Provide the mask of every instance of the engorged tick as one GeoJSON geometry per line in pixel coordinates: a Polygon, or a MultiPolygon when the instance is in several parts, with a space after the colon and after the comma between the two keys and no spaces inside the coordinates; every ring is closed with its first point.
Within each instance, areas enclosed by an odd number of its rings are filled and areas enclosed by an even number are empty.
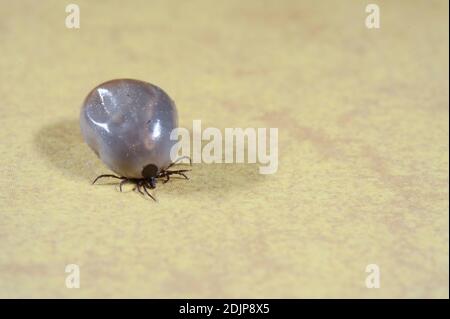
{"type": "Polygon", "coordinates": [[[156,86],[146,82],[129,79],[118,79],[103,83],[93,89],[86,98],[81,109],[80,120],[81,131],[85,141],[108,167],[118,175],[108,174],[99,175],[92,184],[101,178],[110,177],[121,180],[119,186],[120,192],[124,183],[134,183],[138,192],[155,200],[148,190],[156,187],[157,180],[162,178],[164,183],[168,182],[171,175],[179,175],[189,179],[185,174],[189,169],[175,170],[168,169],[187,157],[183,157],[172,162],[170,156],[171,147],[178,141],[170,139],[170,133],[178,124],[178,118],[175,104],[163,90],[156,86]]]}

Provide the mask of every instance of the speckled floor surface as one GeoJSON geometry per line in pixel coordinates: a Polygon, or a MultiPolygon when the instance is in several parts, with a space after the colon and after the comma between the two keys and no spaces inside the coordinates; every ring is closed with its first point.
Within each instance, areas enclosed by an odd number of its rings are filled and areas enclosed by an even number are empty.
{"type": "Polygon", "coordinates": [[[81,8],[81,28],[77,30],[65,28],[65,3],[60,1],[0,1],[0,250],[0,297],[289,297],[449,297],[449,199],[448,1],[376,1],[381,7],[381,30],[369,30],[364,25],[366,1],[104,1],[75,1],[81,8]],[[158,205],[131,192],[119,193],[114,185],[90,186],[93,177],[108,171],[82,141],[77,124],[80,105],[88,91],[105,80],[127,76],[155,83],[165,89],[177,103],[181,125],[190,128],[193,119],[201,119],[204,127],[279,127],[279,171],[272,176],[259,175],[257,165],[194,165],[190,182],[177,180],[157,188],[158,205]],[[74,263],[81,267],[81,288],[66,289],[64,266],[74,263]],[[366,289],[366,265],[374,263],[381,267],[381,288],[366,289]]]}

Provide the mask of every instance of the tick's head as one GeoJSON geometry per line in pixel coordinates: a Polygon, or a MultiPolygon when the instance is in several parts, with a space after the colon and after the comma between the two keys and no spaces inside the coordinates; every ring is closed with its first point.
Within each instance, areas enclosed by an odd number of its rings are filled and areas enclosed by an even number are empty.
{"type": "Polygon", "coordinates": [[[158,172],[158,168],[156,165],[152,164],[148,164],[143,168],[142,173],[141,173],[143,177],[148,179],[157,177],[158,172]]]}

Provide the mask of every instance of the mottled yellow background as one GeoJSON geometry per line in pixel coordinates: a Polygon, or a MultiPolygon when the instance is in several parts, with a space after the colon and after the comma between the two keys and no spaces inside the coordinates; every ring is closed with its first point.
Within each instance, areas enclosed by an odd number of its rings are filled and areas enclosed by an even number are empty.
{"type": "Polygon", "coordinates": [[[364,24],[367,1],[242,1],[0,1],[0,297],[286,297],[291,298],[314,297],[449,297],[449,160],[448,1],[375,1],[381,8],[381,30],[367,29],[364,24]],[[177,103],[181,125],[190,128],[194,119],[201,119],[204,127],[279,127],[279,170],[274,176],[259,175],[257,165],[194,165],[190,181],[175,180],[156,189],[157,205],[133,192],[119,193],[113,183],[91,187],[92,178],[108,171],[82,141],[78,127],[79,108],[88,91],[101,82],[118,77],[131,77],[151,82],[165,89],[177,103]],[[65,6],[71,2],[79,4],[81,11],[81,29],[65,28],[65,6]],[[65,288],[65,265],[74,263],[81,266],[81,289],[65,288]],[[381,289],[367,289],[365,267],[374,262],[381,268],[381,289]]]}

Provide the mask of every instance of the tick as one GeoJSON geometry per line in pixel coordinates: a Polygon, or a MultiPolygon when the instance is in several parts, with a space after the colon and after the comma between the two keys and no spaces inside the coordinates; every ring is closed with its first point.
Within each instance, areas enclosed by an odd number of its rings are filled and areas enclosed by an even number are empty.
{"type": "Polygon", "coordinates": [[[157,179],[163,179],[163,183],[168,182],[171,175],[179,175],[189,180],[186,174],[190,169],[169,170],[186,157],[179,158],[172,163],[170,155],[171,148],[178,141],[170,139],[171,131],[178,127],[178,117],[175,104],[172,100],[161,88],[146,82],[130,79],[118,79],[103,83],[94,88],[86,97],[82,106],[80,116],[80,127],[84,140],[103,162],[109,168],[118,175],[104,174],[97,177],[93,182],[94,185],[101,178],[114,178],[120,180],[119,188],[122,192],[122,186],[127,183],[133,183],[138,192],[155,200],[155,197],[147,190],[156,188],[157,179]]]}

